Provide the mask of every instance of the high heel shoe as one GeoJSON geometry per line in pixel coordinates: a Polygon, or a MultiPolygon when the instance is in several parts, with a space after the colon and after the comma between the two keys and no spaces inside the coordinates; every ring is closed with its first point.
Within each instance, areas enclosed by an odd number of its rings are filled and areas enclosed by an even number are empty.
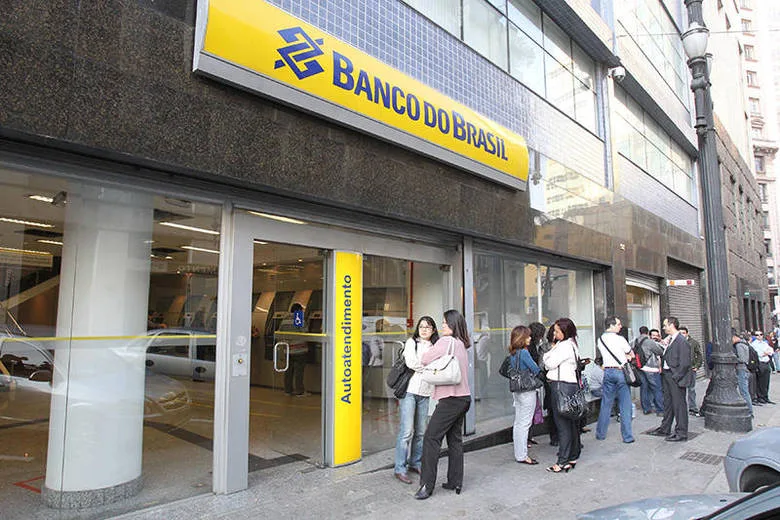
{"type": "Polygon", "coordinates": [[[571,470],[575,469],[576,465],[578,461],[570,461],[569,460],[568,465],[572,467],[570,468],[571,470]]]}
{"type": "Polygon", "coordinates": [[[574,469],[574,465],[570,464],[572,463],[566,463],[561,469],[566,473],[567,473],[571,470],[574,469]]]}
{"type": "Polygon", "coordinates": [[[429,498],[433,493],[433,489],[428,489],[426,485],[422,485],[419,489],[414,496],[415,499],[423,500],[429,498]]]}
{"type": "Polygon", "coordinates": [[[564,467],[559,466],[558,464],[555,464],[551,466],[546,468],[546,471],[554,473],[559,473],[564,472],[564,467]]]}
{"type": "Polygon", "coordinates": [[[461,486],[457,486],[448,482],[444,482],[441,487],[448,490],[454,490],[458,496],[461,492],[462,488],[461,486]]]}

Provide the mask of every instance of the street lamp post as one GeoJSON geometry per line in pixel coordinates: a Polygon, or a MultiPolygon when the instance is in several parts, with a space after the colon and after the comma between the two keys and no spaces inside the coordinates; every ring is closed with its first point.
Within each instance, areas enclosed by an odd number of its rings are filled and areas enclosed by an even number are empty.
{"type": "Polygon", "coordinates": [[[732,347],[731,334],[727,256],[719,171],[706,49],[709,32],[704,23],[702,11],[702,0],[685,0],[690,25],[682,38],[692,76],[691,88],[695,99],[696,121],[695,125],[698,137],[705,238],[707,274],[712,335],[714,369],[702,406],[705,417],[705,427],[716,431],[747,432],[753,428],[748,406],[737,390],[736,368],[737,360],[732,347]]]}

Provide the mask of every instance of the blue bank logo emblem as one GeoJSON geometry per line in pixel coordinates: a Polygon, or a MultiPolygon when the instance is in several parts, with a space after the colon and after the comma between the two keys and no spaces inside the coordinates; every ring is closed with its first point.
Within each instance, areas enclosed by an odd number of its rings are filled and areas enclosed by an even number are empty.
{"type": "Polygon", "coordinates": [[[287,66],[292,70],[299,80],[315,75],[324,71],[323,67],[319,63],[316,58],[325,54],[320,47],[323,43],[323,38],[313,39],[300,27],[293,27],[277,31],[289,45],[276,49],[282,59],[277,59],[273,68],[277,69],[287,66]]]}

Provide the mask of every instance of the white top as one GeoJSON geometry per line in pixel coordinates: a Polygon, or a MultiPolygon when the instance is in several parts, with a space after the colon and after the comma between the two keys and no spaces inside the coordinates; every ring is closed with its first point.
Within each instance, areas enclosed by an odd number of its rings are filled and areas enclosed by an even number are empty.
{"type": "Polygon", "coordinates": [[[403,352],[405,362],[408,367],[415,371],[410,380],[407,388],[407,392],[417,395],[429,397],[432,394],[434,387],[422,379],[421,374],[423,367],[421,360],[423,354],[429,350],[432,346],[431,342],[422,338],[418,339],[416,350],[415,347],[415,339],[409,338],[405,344],[403,352]]]}
{"type": "Polygon", "coordinates": [[[627,361],[626,354],[631,351],[631,347],[624,337],[614,332],[604,332],[596,346],[601,350],[603,362],[603,368],[611,367],[616,368],[622,367],[627,361]],[[601,342],[602,340],[610,350],[605,349],[601,342]]]}
{"type": "Polygon", "coordinates": [[[766,340],[762,339],[755,339],[750,343],[751,347],[755,350],[758,356],[759,362],[768,363],[769,361],[769,356],[773,355],[773,350],[766,340]]]}
{"type": "Polygon", "coordinates": [[[552,349],[543,355],[543,363],[547,370],[547,379],[555,381],[560,381],[572,383],[577,383],[576,370],[576,360],[575,353],[579,356],[577,345],[571,338],[559,342],[551,348],[552,349]]]}

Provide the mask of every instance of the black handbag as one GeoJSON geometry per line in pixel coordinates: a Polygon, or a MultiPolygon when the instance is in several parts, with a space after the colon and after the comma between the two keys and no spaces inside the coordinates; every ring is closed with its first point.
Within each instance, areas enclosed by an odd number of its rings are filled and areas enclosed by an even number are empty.
{"type": "Polygon", "coordinates": [[[509,388],[510,392],[523,392],[535,390],[543,386],[542,380],[527,369],[522,369],[515,368],[512,364],[512,355],[506,357],[500,368],[499,373],[503,376],[509,378],[509,388]]]}
{"type": "MultiPolygon", "coordinates": [[[[641,381],[638,368],[633,363],[628,362],[628,361],[620,366],[627,384],[632,387],[637,387],[641,386],[641,381]]],[[[617,358],[606,345],[601,336],[599,339],[601,343],[616,362],[620,363],[617,358]]]]}
{"type": "Polygon", "coordinates": [[[409,382],[414,373],[415,372],[406,365],[403,353],[404,348],[402,347],[399,351],[395,362],[391,368],[386,379],[387,385],[393,390],[393,394],[396,398],[401,399],[405,396],[409,382]]]}

